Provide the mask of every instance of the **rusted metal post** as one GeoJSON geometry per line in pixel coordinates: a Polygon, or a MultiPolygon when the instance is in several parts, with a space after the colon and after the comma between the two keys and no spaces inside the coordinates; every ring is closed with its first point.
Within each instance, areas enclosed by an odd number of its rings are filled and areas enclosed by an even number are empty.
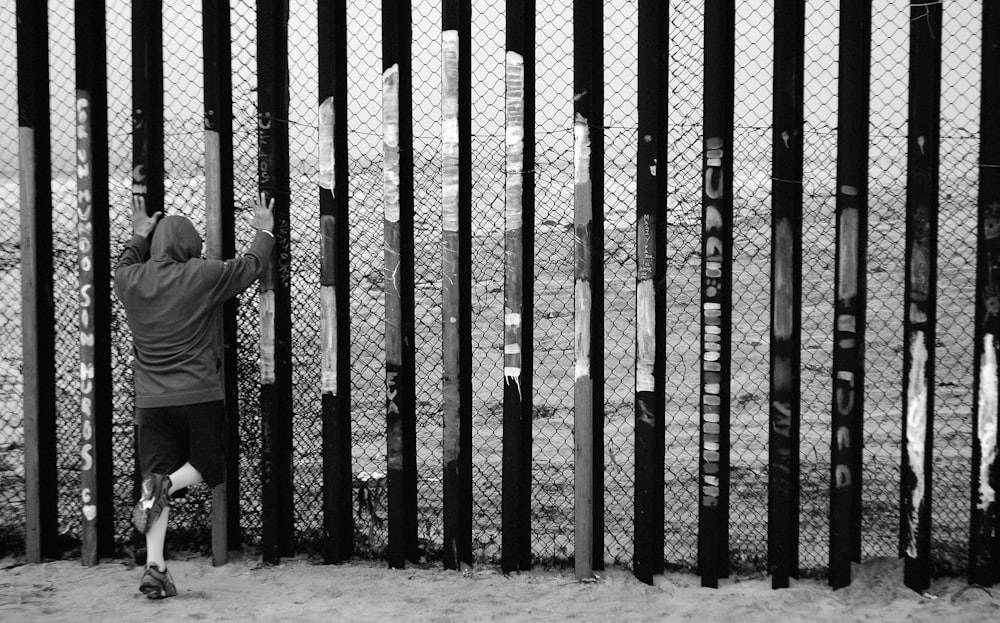
{"type": "Polygon", "coordinates": [[[417,538],[417,499],[414,320],[413,177],[412,85],[411,66],[411,6],[409,0],[383,0],[383,130],[385,273],[385,313],[388,494],[388,544],[386,555],[390,567],[403,568],[406,560],[416,561],[419,557],[417,538]]]}
{"type": "Polygon", "coordinates": [[[506,83],[505,317],[502,518],[502,541],[501,564],[504,573],[531,568],[531,486],[533,367],[532,332],[533,325],[534,167],[534,118],[535,0],[507,0],[507,51],[505,63],[506,83]]]}
{"type": "Polygon", "coordinates": [[[574,0],[574,101],[575,167],[574,184],[575,272],[575,432],[575,572],[578,579],[589,578],[594,570],[603,569],[603,422],[604,380],[603,351],[603,251],[603,122],[603,2],[596,0],[574,0]]]}
{"type": "Polygon", "coordinates": [[[260,398],[262,441],[261,464],[263,521],[262,552],[265,562],[277,562],[280,557],[293,555],[293,487],[291,461],[293,408],[292,389],[290,277],[291,270],[289,203],[289,147],[288,130],[289,84],[287,50],[288,40],[288,0],[257,0],[258,32],[258,140],[259,144],[258,171],[259,190],[274,200],[275,247],[269,266],[260,279],[260,398]]]}
{"type": "Polygon", "coordinates": [[[701,329],[702,349],[699,482],[699,572],[704,587],[717,587],[717,579],[728,575],[729,438],[731,348],[732,254],[732,194],[734,104],[733,99],[735,41],[735,9],[733,0],[706,0],[704,42],[705,55],[704,76],[704,143],[702,213],[702,230],[701,329]]]}
{"type": "Polygon", "coordinates": [[[327,564],[348,560],[353,551],[352,472],[351,450],[350,303],[348,199],[347,54],[347,23],[346,0],[327,0],[318,3],[319,137],[319,190],[321,242],[320,282],[321,294],[321,380],[323,425],[324,511],[323,555],[327,564]]]}
{"type": "Polygon", "coordinates": [[[798,576],[799,450],[801,315],[801,298],[803,131],[803,82],[805,3],[801,0],[777,0],[774,10],[774,82],[773,107],[771,319],[768,545],[768,563],[773,588],[789,587],[789,576],[798,576]]]}
{"type": "Polygon", "coordinates": [[[935,357],[937,236],[941,52],[941,30],[942,6],[937,2],[911,5],[909,87],[904,319],[903,402],[904,411],[901,477],[900,547],[904,562],[904,584],[920,593],[929,587],[931,570],[930,551],[935,357]]]}
{"type": "Polygon", "coordinates": [[[1000,464],[997,447],[1000,376],[997,363],[1000,346],[1000,84],[993,78],[1000,69],[1000,5],[988,2],[983,4],[982,77],[981,88],[979,214],[977,269],[973,422],[973,436],[969,573],[969,583],[988,587],[1000,581],[1000,510],[996,498],[1000,483],[1000,464]]]}
{"type": "MultiPolygon", "coordinates": [[[[232,133],[231,44],[229,5],[223,0],[202,0],[204,55],[204,137],[205,145],[206,225],[205,249],[207,258],[224,260],[233,257],[235,253],[232,133]]],[[[223,345],[222,372],[225,408],[229,425],[226,476],[225,482],[214,487],[212,509],[212,558],[215,565],[226,564],[228,551],[240,548],[239,499],[239,414],[237,376],[237,299],[224,303],[219,329],[223,345]]]]}
{"type": "Polygon", "coordinates": [[[472,564],[472,450],[471,241],[471,0],[444,0],[442,8],[442,167],[443,185],[442,228],[443,438],[444,472],[443,481],[444,567],[449,570],[472,564]]]}
{"type": "Polygon", "coordinates": [[[52,214],[49,102],[48,36],[46,3],[29,0],[17,0],[17,70],[19,145],[20,230],[22,364],[26,502],[26,562],[35,563],[57,556],[58,512],[57,450],[55,388],[55,330],[53,289],[52,214]]]}
{"type": "Polygon", "coordinates": [[[868,196],[869,100],[871,1],[843,3],[840,13],[840,72],[838,100],[835,295],[834,311],[833,390],[831,429],[829,584],[835,589],[850,584],[851,561],[860,562],[860,543],[865,359],[868,196]]]}
{"type": "Polygon", "coordinates": [[[109,215],[105,10],[104,0],[77,0],[75,13],[76,71],[77,195],[80,307],[81,407],[82,422],[81,509],[81,560],[84,565],[96,565],[100,557],[112,557],[114,550],[114,485],[112,429],[113,402],[111,309],[109,215]]]}
{"type": "Polygon", "coordinates": [[[638,71],[637,94],[638,130],[637,194],[636,355],[635,417],[634,574],[639,580],[651,584],[654,576],[663,572],[664,528],[664,466],[665,318],[667,133],[669,11],[668,4],[655,0],[640,0],[638,7],[638,71]]]}

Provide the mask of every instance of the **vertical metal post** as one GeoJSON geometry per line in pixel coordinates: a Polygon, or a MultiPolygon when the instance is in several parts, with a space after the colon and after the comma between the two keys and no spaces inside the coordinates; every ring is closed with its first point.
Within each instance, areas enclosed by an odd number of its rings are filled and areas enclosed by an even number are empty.
{"type": "Polygon", "coordinates": [[[501,566],[504,572],[531,569],[531,487],[533,368],[532,332],[533,325],[534,167],[535,0],[507,0],[506,21],[507,52],[505,62],[506,84],[505,311],[502,534],[501,566]]]}
{"type": "Polygon", "coordinates": [[[162,6],[161,0],[136,0],[132,5],[133,77],[133,151],[132,194],[144,196],[148,215],[164,211],[163,200],[164,191],[163,172],[164,161],[163,112],[162,6]]]}
{"type": "Polygon", "coordinates": [[[834,589],[848,586],[851,576],[851,561],[860,562],[860,544],[865,356],[868,194],[869,96],[871,5],[870,1],[843,3],[840,12],[840,73],[838,99],[835,289],[831,435],[829,583],[834,589]]]}
{"type": "Polygon", "coordinates": [[[930,531],[932,482],[935,338],[936,332],[936,286],[941,41],[942,5],[931,3],[911,6],[910,27],[910,83],[909,88],[904,321],[903,399],[904,411],[901,481],[900,548],[904,557],[904,584],[917,592],[927,590],[930,582],[930,531]]]}
{"type": "Polygon", "coordinates": [[[665,319],[667,131],[669,4],[654,0],[640,0],[638,7],[638,70],[637,93],[638,128],[637,161],[637,194],[636,355],[635,420],[634,575],[642,581],[651,584],[654,576],[663,572],[664,528],[664,465],[665,319]]]}
{"type": "Polygon", "coordinates": [[[414,315],[413,157],[411,49],[411,6],[409,0],[383,0],[383,127],[384,197],[386,352],[388,503],[389,540],[386,555],[390,567],[403,568],[406,560],[418,560],[417,529],[414,315]]]}
{"type": "Polygon", "coordinates": [[[443,442],[444,474],[443,478],[444,568],[455,569],[472,563],[472,442],[471,271],[471,0],[442,0],[442,155],[443,197],[442,216],[443,442]]]}
{"type": "Polygon", "coordinates": [[[105,6],[103,0],[77,0],[75,28],[76,58],[77,200],[79,265],[82,446],[81,485],[82,516],[81,523],[81,560],[84,565],[96,565],[99,558],[113,556],[114,532],[112,416],[111,312],[108,168],[107,97],[106,77],[105,6]]]}
{"type": "Polygon", "coordinates": [[[260,356],[262,444],[261,462],[263,523],[262,551],[265,562],[277,562],[280,556],[290,556],[293,552],[293,488],[291,463],[293,407],[292,396],[290,266],[290,252],[288,130],[289,86],[287,49],[288,0],[258,0],[258,140],[259,144],[258,171],[259,190],[274,200],[275,247],[270,264],[261,278],[260,290],[261,350],[260,356]]]}
{"type": "MultiPolygon", "coordinates": [[[[164,165],[162,29],[162,0],[136,0],[132,5],[132,94],[133,152],[131,193],[145,198],[147,213],[165,212],[163,203],[164,195],[163,169],[164,165]]],[[[135,458],[135,475],[133,485],[133,500],[140,496],[141,475],[139,471],[139,457],[136,445],[135,458]]],[[[133,542],[137,553],[145,546],[141,534],[133,533],[133,542]]]]}
{"type": "Polygon", "coordinates": [[[735,9],[733,0],[706,0],[704,40],[705,57],[704,76],[704,142],[702,214],[703,230],[702,276],[701,285],[702,320],[701,325],[702,353],[700,425],[699,516],[699,570],[703,586],[716,587],[718,578],[728,576],[729,441],[731,346],[732,256],[732,193],[734,104],[733,99],[735,41],[735,9]]]}
{"type": "Polygon", "coordinates": [[[983,31],[979,172],[980,176],[978,229],[975,347],[971,508],[969,559],[969,584],[988,586],[1000,581],[1000,516],[995,495],[1000,484],[1000,463],[997,450],[998,412],[1000,381],[997,362],[1000,345],[1000,84],[993,78],[1000,69],[1000,5],[988,2],[983,5],[983,31]]]}
{"type": "Polygon", "coordinates": [[[598,0],[574,0],[574,140],[575,314],[575,512],[575,572],[578,579],[590,578],[593,570],[603,569],[603,404],[604,398],[603,333],[603,142],[603,2],[598,0]]]}
{"type": "Polygon", "coordinates": [[[24,409],[23,413],[26,495],[26,561],[33,564],[57,556],[58,513],[57,448],[55,392],[55,364],[52,241],[52,202],[50,176],[49,83],[47,4],[30,0],[17,0],[17,75],[19,130],[20,246],[22,313],[22,360],[24,409]]]}
{"type": "MultiPolygon", "coordinates": [[[[228,3],[223,0],[202,0],[204,54],[204,119],[206,208],[206,257],[224,260],[235,256],[233,166],[232,141],[231,35],[228,3]]],[[[212,558],[215,565],[226,564],[229,550],[237,550],[240,545],[239,502],[239,416],[237,366],[237,317],[238,301],[234,299],[224,304],[219,327],[223,348],[222,372],[228,425],[227,438],[228,449],[225,482],[214,487],[212,510],[212,558]]]]}
{"type": "Polygon", "coordinates": [[[773,109],[771,319],[768,554],[768,564],[773,588],[788,588],[790,576],[798,576],[799,448],[800,391],[802,211],[803,136],[803,82],[805,3],[801,0],[777,0],[774,11],[774,80],[773,109]]]}
{"type": "Polygon", "coordinates": [[[321,380],[323,425],[324,507],[323,555],[326,563],[337,563],[347,560],[353,552],[353,539],[351,435],[351,402],[349,234],[348,211],[347,43],[346,0],[323,0],[318,3],[319,139],[319,188],[321,243],[320,282],[322,307],[321,380]]]}

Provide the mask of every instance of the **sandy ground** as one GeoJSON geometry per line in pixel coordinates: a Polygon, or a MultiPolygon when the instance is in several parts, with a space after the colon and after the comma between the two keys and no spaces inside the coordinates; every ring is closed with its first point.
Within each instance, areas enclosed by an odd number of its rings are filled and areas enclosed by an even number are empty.
{"type": "Polygon", "coordinates": [[[328,567],[298,558],[267,567],[254,560],[240,560],[214,568],[208,559],[200,557],[169,562],[180,593],[175,599],[149,601],[137,591],[140,570],[119,560],[88,568],[73,560],[26,565],[7,558],[0,567],[0,621],[565,621],[761,621],[947,621],[1000,621],[1000,588],[970,587],[961,579],[939,579],[924,596],[902,585],[902,564],[896,560],[876,560],[857,567],[852,585],[834,592],[821,580],[793,580],[791,588],[774,591],[767,577],[725,579],[718,589],[703,589],[697,576],[671,573],[658,578],[653,587],[638,582],[627,570],[610,569],[591,582],[576,582],[571,570],[550,571],[540,570],[506,576],[489,566],[462,573],[434,567],[391,570],[381,564],[358,562],[328,567]]]}

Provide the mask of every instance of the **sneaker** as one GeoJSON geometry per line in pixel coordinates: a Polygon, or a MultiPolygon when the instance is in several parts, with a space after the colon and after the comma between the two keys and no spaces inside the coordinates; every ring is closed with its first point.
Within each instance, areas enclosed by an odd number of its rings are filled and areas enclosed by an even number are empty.
{"type": "Polygon", "coordinates": [[[161,599],[178,595],[172,576],[167,569],[161,570],[156,566],[152,566],[147,567],[142,577],[140,585],[140,591],[150,599],[161,599]]]}
{"type": "Polygon", "coordinates": [[[150,526],[157,520],[164,508],[170,507],[170,493],[171,481],[168,475],[152,474],[145,477],[142,484],[142,494],[140,500],[136,503],[133,513],[133,524],[139,532],[145,534],[150,526]]]}

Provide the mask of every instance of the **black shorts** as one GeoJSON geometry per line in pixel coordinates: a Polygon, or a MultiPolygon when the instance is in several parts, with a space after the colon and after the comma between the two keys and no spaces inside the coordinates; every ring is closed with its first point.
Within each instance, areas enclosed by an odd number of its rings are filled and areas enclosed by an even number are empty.
{"type": "Polygon", "coordinates": [[[227,433],[226,415],[222,400],[188,405],[152,408],[137,408],[135,414],[140,471],[142,475],[153,473],[168,475],[188,462],[200,472],[206,485],[213,486],[224,482],[226,469],[227,433]]]}

